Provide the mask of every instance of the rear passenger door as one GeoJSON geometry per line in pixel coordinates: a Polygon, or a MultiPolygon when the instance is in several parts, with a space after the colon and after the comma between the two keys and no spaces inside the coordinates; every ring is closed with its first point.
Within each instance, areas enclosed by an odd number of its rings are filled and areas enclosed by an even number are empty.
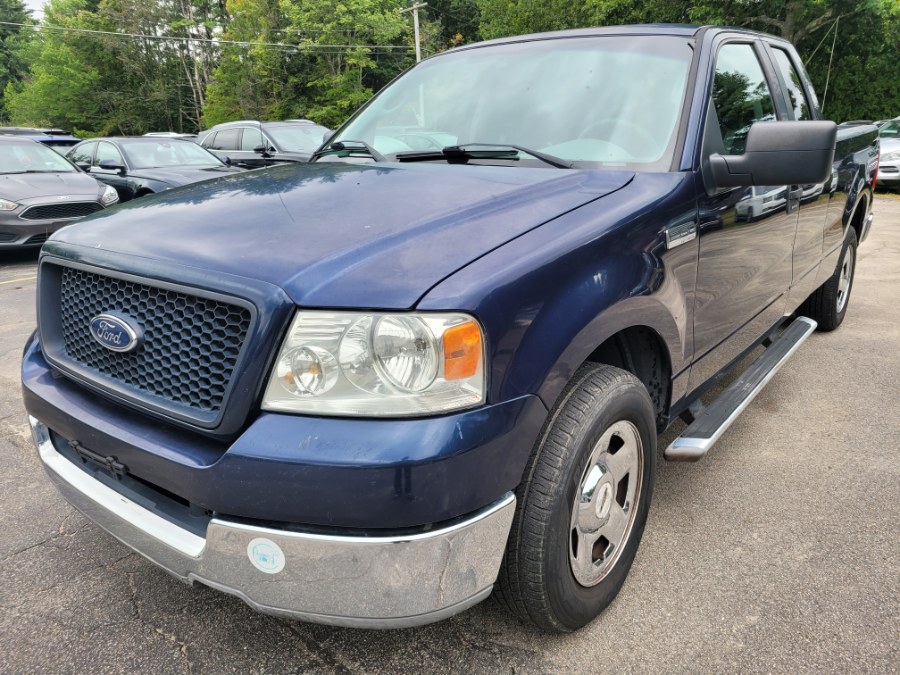
{"type": "MultiPolygon", "coordinates": [[[[792,282],[792,253],[798,215],[796,205],[790,201],[789,186],[780,185],[714,189],[706,179],[706,185],[699,200],[700,232],[698,270],[694,317],[695,361],[691,371],[689,388],[698,387],[744,352],[783,316],[787,292],[792,282]]],[[[718,47],[704,133],[702,158],[705,163],[711,154],[743,155],[750,126],[756,122],[784,119],[784,102],[762,44],[745,38],[725,42],[718,47]]],[[[708,177],[708,167],[704,165],[703,174],[708,177]]]]}
{"type": "MultiPolygon", "coordinates": [[[[799,216],[792,260],[793,276],[788,311],[794,309],[818,287],[817,276],[818,267],[822,258],[832,181],[830,175],[824,183],[797,185],[790,186],[791,191],[799,196],[799,216]]],[[[784,46],[769,42],[768,49],[776,75],[786,101],[788,119],[800,121],[816,119],[814,104],[804,86],[805,77],[801,79],[802,68],[784,46]]],[[[842,234],[840,218],[838,213],[837,231],[842,234]]]]}

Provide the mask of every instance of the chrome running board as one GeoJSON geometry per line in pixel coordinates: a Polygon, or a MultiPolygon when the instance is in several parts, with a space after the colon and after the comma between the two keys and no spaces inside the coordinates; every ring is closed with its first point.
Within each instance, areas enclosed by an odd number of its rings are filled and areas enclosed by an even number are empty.
{"type": "Polygon", "coordinates": [[[741,376],[722,392],[720,396],[700,413],[694,421],[665,449],[664,458],[670,461],[697,461],[703,457],[815,329],[818,325],[814,320],[800,316],[784,330],[746,370],[741,376]]]}

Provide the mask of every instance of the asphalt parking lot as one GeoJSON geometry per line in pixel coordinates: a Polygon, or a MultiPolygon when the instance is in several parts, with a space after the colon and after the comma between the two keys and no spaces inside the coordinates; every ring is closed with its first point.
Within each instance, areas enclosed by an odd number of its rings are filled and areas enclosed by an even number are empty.
{"type": "MultiPolygon", "coordinates": [[[[258,615],[238,601],[209,589],[184,587],[72,511],[45,478],[33,449],[19,392],[18,368],[22,345],[34,325],[35,253],[0,253],[0,611],[0,672],[376,673],[721,672],[897,672],[900,667],[900,324],[900,196],[879,195],[873,232],[860,250],[849,314],[837,333],[813,335],[700,464],[660,464],[653,506],[634,568],[621,594],[601,618],[577,634],[547,637],[521,625],[492,599],[453,619],[424,628],[383,632],[359,631],[291,622],[258,615]]],[[[678,427],[659,441],[664,448],[678,427]]]]}

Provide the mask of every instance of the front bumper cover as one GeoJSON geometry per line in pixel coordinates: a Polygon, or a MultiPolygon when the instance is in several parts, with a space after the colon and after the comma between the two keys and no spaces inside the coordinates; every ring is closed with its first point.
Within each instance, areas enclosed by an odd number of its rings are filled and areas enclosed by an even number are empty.
{"type": "Polygon", "coordinates": [[[198,582],[236,596],[263,613],[335,625],[374,628],[408,627],[435,622],[469,608],[490,594],[500,566],[515,507],[515,497],[511,492],[478,512],[426,532],[394,536],[340,536],[259,527],[213,517],[203,537],[145,507],[93,477],[58,451],[47,427],[34,417],[30,417],[33,435],[46,472],[67,500],[87,517],[134,550],[188,584],[198,582]]]}

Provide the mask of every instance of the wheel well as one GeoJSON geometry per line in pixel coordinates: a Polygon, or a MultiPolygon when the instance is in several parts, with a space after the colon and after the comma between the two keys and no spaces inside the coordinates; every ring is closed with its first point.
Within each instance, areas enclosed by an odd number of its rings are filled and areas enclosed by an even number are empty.
{"type": "Polygon", "coordinates": [[[662,431],[667,425],[671,390],[671,368],[666,345],[657,333],[649,327],[637,326],[625,329],[611,336],[588,357],[587,362],[607,364],[631,372],[644,384],[654,405],[658,430],[662,431]]]}
{"type": "Polygon", "coordinates": [[[867,212],[868,208],[868,196],[864,194],[857,205],[851,220],[850,225],[856,232],[857,242],[861,241],[862,230],[867,212]]]}

